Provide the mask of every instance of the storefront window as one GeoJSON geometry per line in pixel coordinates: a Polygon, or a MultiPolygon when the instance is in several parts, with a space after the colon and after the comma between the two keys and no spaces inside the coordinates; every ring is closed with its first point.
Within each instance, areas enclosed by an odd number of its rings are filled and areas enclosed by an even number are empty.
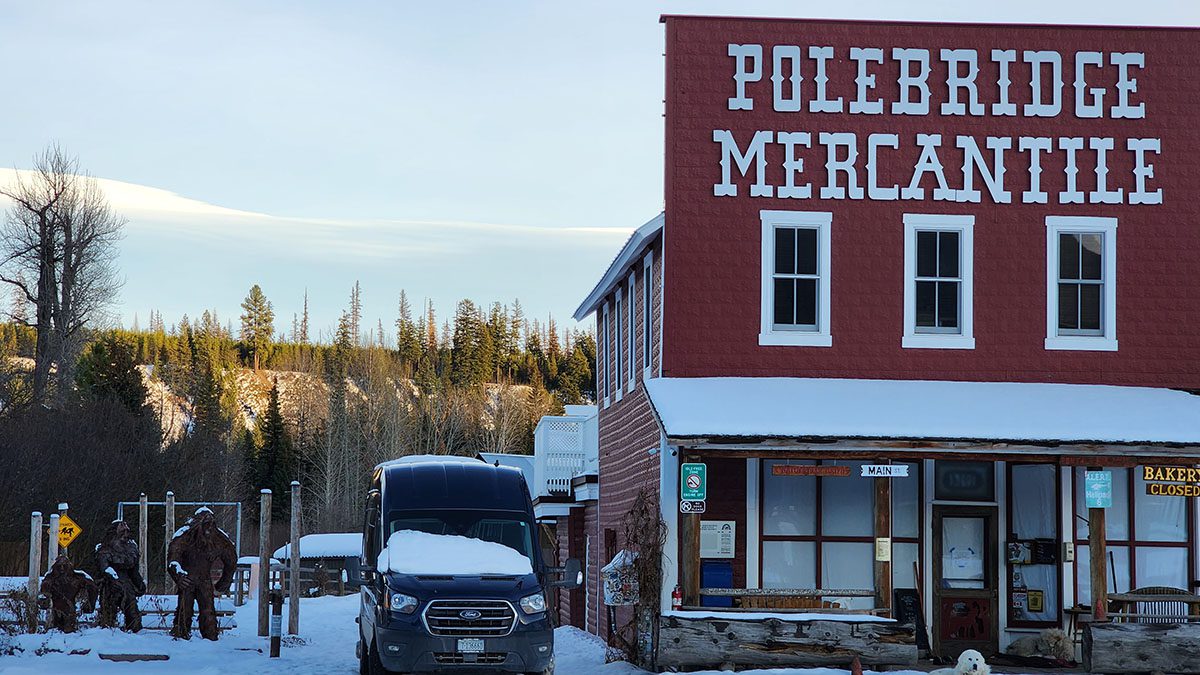
{"type": "Polygon", "coordinates": [[[1009,623],[1014,626],[1058,625],[1060,620],[1059,575],[1058,557],[1059,549],[1058,467],[1054,465],[1040,464],[1014,464],[1009,466],[1010,535],[1008,539],[1009,609],[1009,623]]]}
{"type": "MultiPolygon", "coordinates": [[[[874,479],[860,477],[863,462],[767,460],[762,463],[762,582],[764,588],[874,589],[874,479]],[[850,475],[843,477],[821,477],[775,473],[774,467],[787,465],[820,466],[849,466],[850,475]]],[[[893,582],[897,588],[914,588],[913,563],[919,560],[920,514],[920,463],[910,462],[908,478],[892,478],[893,560],[893,582]]],[[[870,608],[874,604],[871,598],[826,598],[854,608],[870,608]]]]}
{"type": "MultiPolygon", "coordinates": [[[[1113,506],[1105,510],[1109,571],[1108,576],[1109,592],[1128,592],[1133,589],[1151,586],[1165,586],[1190,591],[1188,540],[1192,527],[1188,512],[1189,499],[1181,497],[1147,495],[1140,467],[1133,469],[1109,469],[1113,478],[1113,506]]],[[[1084,497],[1084,469],[1080,468],[1075,472],[1076,554],[1076,581],[1079,603],[1091,603],[1091,593],[1087,519],[1088,513],[1084,497]]]]}

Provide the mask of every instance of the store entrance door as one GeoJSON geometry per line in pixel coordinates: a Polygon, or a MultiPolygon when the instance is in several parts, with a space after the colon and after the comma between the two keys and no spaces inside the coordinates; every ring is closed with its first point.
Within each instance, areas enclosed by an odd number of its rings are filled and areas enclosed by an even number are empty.
{"type": "Polygon", "coordinates": [[[995,507],[955,506],[933,506],[933,565],[934,652],[953,662],[966,649],[975,649],[987,657],[998,652],[998,578],[997,520],[995,507]]]}

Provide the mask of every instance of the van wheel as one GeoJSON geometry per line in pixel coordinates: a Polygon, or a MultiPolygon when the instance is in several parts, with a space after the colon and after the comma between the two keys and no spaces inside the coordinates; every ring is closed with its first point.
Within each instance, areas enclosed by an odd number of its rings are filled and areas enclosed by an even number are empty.
{"type": "Polygon", "coordinates": [[[382,662],[374,645],[373,644],[366,647],[364,650],[368,657],[360,660],[360,671],[361,675],[400,675],[391,670],[386,669],[382,662]]]}

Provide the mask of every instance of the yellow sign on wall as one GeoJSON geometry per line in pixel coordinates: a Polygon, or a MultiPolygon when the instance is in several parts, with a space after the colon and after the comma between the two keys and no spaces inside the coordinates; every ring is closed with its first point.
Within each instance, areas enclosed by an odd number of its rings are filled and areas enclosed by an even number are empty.
{"type": "Polygon", "coordinates": [[[66,548],[82,533],[83,529],[65,514],[60,517],[59,523],[58,540],[60,548],[66,548]]]}

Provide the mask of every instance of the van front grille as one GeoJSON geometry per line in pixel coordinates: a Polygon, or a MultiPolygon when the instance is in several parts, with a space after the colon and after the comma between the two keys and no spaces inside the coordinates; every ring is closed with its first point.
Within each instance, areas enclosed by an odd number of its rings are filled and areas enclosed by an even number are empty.
{"type": "Polygon", "coordinates": [[[499,637],[508,635],[513,629],[516,618],[515,610],[509,602],[501,600],[434,600],[425,608],[424,619],[427,628],[432,635],[446,637],[499,637]]]}
{"type": "Polygon", "coordinates": [[[472,654],[452,653],[434,653],[435,661],[439,664],[465,664],[470,663],[477,664],[496,665],[504,663],[507,657],[507,653],[486,653],[472,654]]]}

